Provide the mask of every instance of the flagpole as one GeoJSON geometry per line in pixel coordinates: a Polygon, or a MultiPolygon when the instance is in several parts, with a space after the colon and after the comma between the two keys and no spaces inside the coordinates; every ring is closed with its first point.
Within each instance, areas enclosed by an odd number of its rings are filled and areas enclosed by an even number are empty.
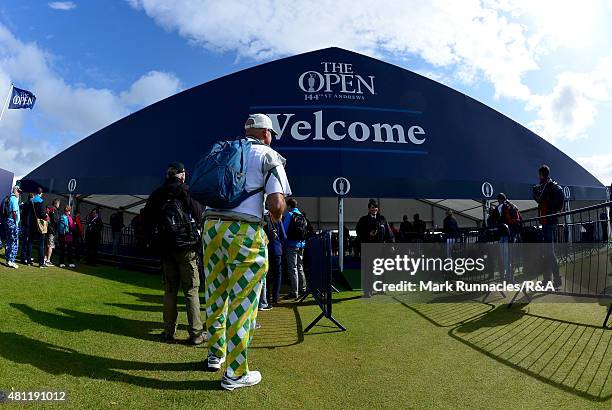
{"type": "Polygon", "coordinates": [[[9,90],[9,91],[2,107],[2,111],[0,113],[0,123],[6,110],[7,104],[13,89],[14,85],[12,82],[10,87],[9,90]]]}

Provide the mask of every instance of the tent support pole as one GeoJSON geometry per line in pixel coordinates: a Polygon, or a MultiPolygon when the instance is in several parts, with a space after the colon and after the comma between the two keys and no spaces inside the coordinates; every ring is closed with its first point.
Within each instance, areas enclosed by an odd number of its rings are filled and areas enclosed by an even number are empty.
{"type": "Polygon", "coordinates": [[[486,220],[487,222],[487,202],[484,198],[482,201],[483,216],[482,227],[485,228],[487,227],[486,220]]]}
{"type": "Polygon", "coordinates": [[[344,221],[343,196],[339,196],[338,199],[338,242],[339,240],[338,246],[339,270],[342,274],[343,268],[344,244],[344,221]]]}

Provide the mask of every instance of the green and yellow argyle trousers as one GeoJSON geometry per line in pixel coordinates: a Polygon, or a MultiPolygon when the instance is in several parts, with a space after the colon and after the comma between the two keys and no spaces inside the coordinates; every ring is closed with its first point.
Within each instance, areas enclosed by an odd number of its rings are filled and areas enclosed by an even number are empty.
{"type": "Polygon", "coordinates": [[[217,220],[213,219],[204,221],[202,236],[203,248],[203,262],[205,277],[205,295],[206,323],[208,334],[208,352],[219,357],[226,357],[227,368],[226,373],[231,377],[242,376],[248,372],[247,351],[252,339],[255,327],[262,280],[268,269],[267,250],[268,240],[261,224],[254,223],[217,220]]]}

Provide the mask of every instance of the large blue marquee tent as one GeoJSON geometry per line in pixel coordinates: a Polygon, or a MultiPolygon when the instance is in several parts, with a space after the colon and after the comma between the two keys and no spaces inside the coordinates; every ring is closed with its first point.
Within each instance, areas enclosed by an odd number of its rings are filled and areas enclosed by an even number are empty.
{"type": "Polygon", "coordinates": [[[351,184],[350,196],[388,198],[448,198],[470,200],[481,198],[482,184],[489,181],[495,192],[505,192],[514,200],[529,200],[539,165],[546,163],[551,167],[554,178],[569,188],[573,199],[595,201],[606,199],[606,188],[579,164],[542,138],[502,114],[467,96],[439,83],[394,65],[340,48],[328,48],[270,62],[199,85],[147,107],[100,130],[67,149],[28,174],[21,183],[30,190],[39,185],[53,193],[66,194],[71,179],[76,193],[107,198],[118,195],[129,196],[138,204],[161,182],[167,163],[177,160],[184,162],[189,172],[215,141],[242,136],[244,121],[249,113],[262,112],[271,116],[278,135],[273,145],[287,160],[287,170],[294,194],[301,197],[333,197],[332,182],[337,177],[347,177],[351,184]]]}
{"type": "Polygon", "coordinates": [[[11,172],[0,168],[0,197],[3,197],[9,193],[12,187],[14,176],[15,175],[11,172]]]}

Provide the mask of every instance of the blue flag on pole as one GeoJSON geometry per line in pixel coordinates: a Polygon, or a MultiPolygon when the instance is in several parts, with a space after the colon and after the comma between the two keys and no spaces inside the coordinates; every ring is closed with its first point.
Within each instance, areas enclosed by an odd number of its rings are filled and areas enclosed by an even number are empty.
{"type": "Polygon", "coordinates": [[[35,103],[36,99],[35,95],[31,92],[26,90],[15,87],[13,87],[8,107],[8,109],[23,109],[28,108],[32,109],[35,103]]]}

